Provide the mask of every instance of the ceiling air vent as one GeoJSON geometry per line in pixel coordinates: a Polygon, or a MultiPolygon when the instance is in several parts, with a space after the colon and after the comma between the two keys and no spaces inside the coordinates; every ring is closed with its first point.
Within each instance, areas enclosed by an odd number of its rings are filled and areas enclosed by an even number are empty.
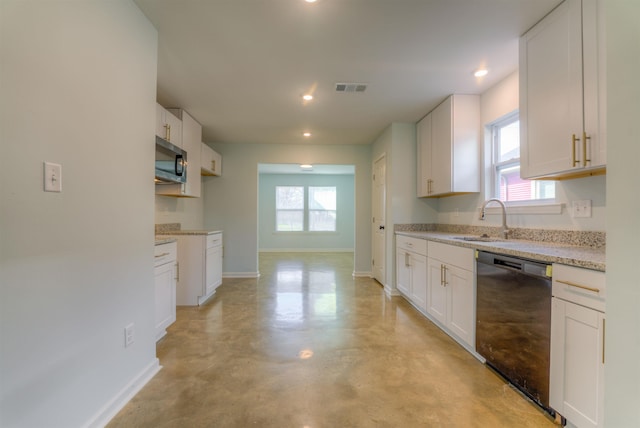
{"type": "Polygon", "coordinates": [[[361,93],[365,91],[368,85],[361,83],[336,83],[335,88],[336,92],[353,93],[361,93]]]}

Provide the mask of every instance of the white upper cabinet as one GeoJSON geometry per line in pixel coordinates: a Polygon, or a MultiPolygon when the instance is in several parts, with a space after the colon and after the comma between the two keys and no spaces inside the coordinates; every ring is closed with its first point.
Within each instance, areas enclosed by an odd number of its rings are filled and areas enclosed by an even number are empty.
{"type": "MultiPolygon", "coordinates": [[[[184,110],[180,109],[167,109],[167,116],[177,116],[182,123],[181,132],[181,137],[182,143],[181,148],[187,152],[187,179],[186,183],[180,184],[164,184],[156,186],[156,194],[162,195],[184,197],[200,197],[201,193],[201,150],[202,128],[200,124],[184,110]]],[[[174,137],[174,131],[172,126],[172,137],[174,137]]]]}
{"type": "Polygon", "coordinates": [[[456,94],[449,97],[438,106],[417,124],[417,154],[418,170],[417,197],[438,197],[464,193],[480,192],[480,110],[479,95],[460,95],[456,94]]]}
{"type": "Polygon", "coordinates": [[[165,140],[177,146],[182,148],[182,121],[176,116],[157,103],[156,104],[156,135],[165,140]]]}
{"type": "Polygon", "coordinates": [[[202,142],[201,147],[201,175],[206,176],[218,176],[222,175],[222,158],[220,154],[216,152],[210,147],[202,142]]]}
{"type": "Polygon", "coordinates": [[[523,36],[520,41],[520,118],[521,140],[521,174],[523,178],[563,178],[603,173],[606,165],[606,113],[604,33],[602,7],[602,2],[598,0],[566,0],[523,36]]]}

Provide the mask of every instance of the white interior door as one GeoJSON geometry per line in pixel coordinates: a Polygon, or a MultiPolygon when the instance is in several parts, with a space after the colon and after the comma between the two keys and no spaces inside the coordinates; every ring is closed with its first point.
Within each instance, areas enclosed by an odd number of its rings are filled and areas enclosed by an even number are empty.
{"type": "Polygon", "coordinates": [[[386,186],[386,178],[385,174],[386,168],[386,156],[382,155],[374,162],[373,169],[373,193],[372,198],[373,202],[372,233],[373,238],[372,261],[372,266],[373,278],[385,286],[385,259],[386,237],[385,210],[386,186]]]}

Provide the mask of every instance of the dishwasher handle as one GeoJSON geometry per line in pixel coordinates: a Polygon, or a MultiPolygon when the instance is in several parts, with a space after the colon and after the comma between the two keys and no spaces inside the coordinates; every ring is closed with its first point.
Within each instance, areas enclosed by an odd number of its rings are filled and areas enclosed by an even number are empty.
{"type": "Polygon", "coordinates": [[[523,267],[523,263],[499,258],[495,258],[494,261],[494,265],[502,266],[510,268],[515,270],[522,271],[523,267]]]}
{"type": "Polygon", "coordinates": [[[478,251],[477,263],[488,265],[521,273],[527,275],[546,278],[550,278],[549,270],[546,268],[550,265],[547,263],[531,260],[501,255],[483,251],[478,251]]]}

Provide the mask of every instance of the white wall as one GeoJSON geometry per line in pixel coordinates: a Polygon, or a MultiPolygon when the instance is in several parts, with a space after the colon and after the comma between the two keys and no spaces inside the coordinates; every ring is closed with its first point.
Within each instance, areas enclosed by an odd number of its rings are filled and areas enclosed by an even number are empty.
{"type": "Polygon", "coordinates": [[[394,224],[426,223],[435,223],[438,215],[438,199],[417,198],[417,189],[416,126],[412,123],[391,123],[372,144],[372,163],[384,153],[386,158],[386,215],[385,286],[390,291],[394,288],[395,280],[395,236],[393,230],[394,224]]]}
{"type": "Polygon", "coordinates": [[[640,242],[640,193],[637,188],[638,180],[638,160],[640,156],[640,129],[637,124],[640,117],[640,88],[637,73],[640,68],[640,49],[638,43],[640,39],[640,2],[633,0],[610,0],[606,2],[607,16],[606,23],[607,29],[608,163],[607,202],[608,216],[607,239],[607,284],[605,394],[605,427],[640,427],[640,281],[638,277],[638,257],[637,249],[640,242]]]}
{"type": "Polygon", "coordinates": [[[341,175],[304,173],[305,174],[259,174],[259,199],[258,203],[259,239],[259,251],[345,251],[350,252],[354,251],[355,215],[355,177],[351,174],[339,174],[341,175]],[[336,230],[332,232],[276,232],[276,186],[330,186],[336,188],[336,230]]]}
{"type": "Polygon", "coordinates": [[[223,270],[226,276],[239,275],[250,276],[258,273],[258,163],[295,163],[349,165],[355,165],[355,206],[356,214],[354,269],[355,273],[371,273],[371,241],[370,228],[371,206],[371,170],[370,153],[371,149],[369,145],[297,145],[275,144],[226,144],[222,143],[211,145],[223,158],[223,176],[203,181],[204,211],[204,228],[224,231],[224,261],[223,270]]]}
{"type": "Polygon", "coordinates": [[[155,195],[155,224],[174,223],[180,223],[182,229],[203,230],[203,215],[204,205],[202,197],[196,198],[183,198],[155,195]]]}
{"type": "MultiPolygon", "coordinates": [[[[508,223],[510,227],[544,228],[566,230],[585,230],[604,231],[606,227],[606,176],[597,176],[556,182],[556,201],[564,205],[561,214],[509,214],[508,223]],[[571,206],[571,201],[590,199],[592,203],[592,218],[572,218],[567,207],[571,206]]],[[[488,191],[484,191],[479,194],[448,197],[440,199],[438,223],[448,224],[499,225],[501,220],[496,216],[489,216],[485,222],[478,220],[478,209],[486,199],[490,198],[488,191]]],[[[481,118],[483,127],[518,109],[519,98],[518,73],[514,72],[499,83],[481,95],[481,118]]],[[[487,189],[489,185],[484,179],[491,171],[486,167],[490,161],[490,151],[485,150],[485,172],[483,176],[483,189],[487,189]]]]}
{"type": "Polygon", "coordinates": [[[0,5],[0,126],[3,164],[0,173],[0,425],[4,427],[77,427],[89,422],[137,376],[157,367],[153,329],[153,220],[153,175],[157,32],[131,1],[25,1],[1,0],[0,5]],[[62,164],[62,193],[43,193],[43,160],[62,164]],[[135,322],[136,342],[128,348],[124,347],[124,326],[135,322]]]}

